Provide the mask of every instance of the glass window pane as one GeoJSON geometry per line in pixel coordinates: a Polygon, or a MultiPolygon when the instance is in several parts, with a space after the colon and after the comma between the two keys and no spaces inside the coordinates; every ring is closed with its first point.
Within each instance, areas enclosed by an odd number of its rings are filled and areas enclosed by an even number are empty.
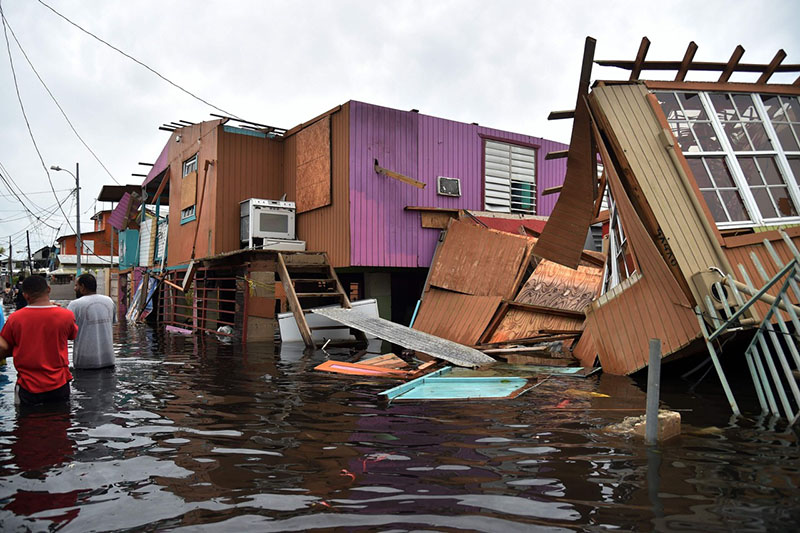
{"type": "Polygon", "coordinates": [[[749,94],[738,94],[733,96],[733,100],[742,120],[759,120],[758,116],[751,97],[749,94]]]}
{"type": "Polygon", "coordinates": [[[679,97],[686,113],[686,117],[690,120],[708,120],[708,118],[703,107],[698,93],[679,93],[679,97]]]}
{"type": "Polygon", "coordinates": [[[698,144],[693,135],[690,127],[687,122],[671,123],[673,133],[677,140],[680,147],[683,152],[696,152],[700,151],[698,144]]]}
{"type": "Polygon", "coordinates": [[[800,157],[789,157],[788,160],[791,170],[794,176],[795,182],[800,185],[800,157]]]}
{"type": "Polygon", "coordinates": [[[763,218],[775,218],[778,216],[768,192],[764,186],[760,188],[754,188],[750,190],[756,202],[758,208],[763,218]]]}
{"type": "Polygon", "coordinates": [[[787,123],[775,123],[774,125],[780,146],[787,151],[796,151],[799,149],[797,141],[794,136],[791,125],[787,123]]]}
{"type": "Polygon", "coordinates": [[[764,183],[755,162],[754,157],[745,157],[741,156],[737,158],[749,186],[762,186],[764,183]]]}
{"type": "Polygon", "coordinates": [[[759,122],[751,122],[746,125],[747,131],[752,141],[755,150],[772,150],[772,145],[767,136],[763,123],[759,122]]]}
{"type": "Polygon", "coordinates": [[[796,97],[781,97],[784,103],[788,119],[793,122],[800,122],[800,98],[796,97]]]}
{"type": "Polygon", "coordinates": [[[744,125],[740,122],[729,122],[724,124],[724,129],[734,151],[752,151],[752,148],[744,130],[744,125]]]}
{"type": "Polygon", "coordinates": [[[735,187],[732,177],[727,165],[722,157],[717,157],[713,158],[705,158],[708,168],[717,187],[735,187]]]}
{"type": "Polygon", "coordinates": [[[721,190],[720,195],[730,215],[731,221],[748,221],[749,217],[744,206],[743,200],[737,190],[721,190]]]}
{"type": "Polygon", "coordinates": [[[674,93],[670,93],[656,92],[655,94],[659,102],[666,117],[669,121],[678,120],[683,120],[685,117],[678,103],[674,93]]]}
{"type": "Polygon", "coordinates": [[[737,118],[731,99],[727,94],[717,93],[711,93],[710,98],[713,106],[720,120],[736,120],[737,118]]]}
{"type": "Polygon", "coordinates": [[[720,222],[726,222],[729,220],[715,191],[703,191],[702,194],[715,221],[720,222]]]}
{"type": "Polygon", "coordinates": [[[692,173],[699,188],[703,189],[706,188],[713,188],[714,185],[707,173],[705,166],[701,158],[687,158],[687,162],[692,173]]]}
{"type": "Polygon", "coordinates": [[[778,120],[785,120],[785,116],[783,112],[782,106],[778,96],[774,95],[761,95],[762,101],[766,109],[768,118],[773,121],[778,120]]]}
{"type": "Polygon", "coordinates": [[[778,187],[770,187],[769,190],[773,198],[774,202],[777,206],[781,216],[797,216],[797,212],[789,195],[788,188],[784,186],[778,187]]]}
{"type": "Polygon", "coordinates": [[[764,156],[756,158],[762,174],[765,180],[768,185],[783,185],[784,182],[779,171],[774,157],[770,156],[764,156]]]}
{"type": "Polygon", "coordinates": [[[722,151],[721,146],[714,130],[710,123],[706,122],[698,122],[693,125],[694,132],[701,146],[703,151],[722,151]]]}

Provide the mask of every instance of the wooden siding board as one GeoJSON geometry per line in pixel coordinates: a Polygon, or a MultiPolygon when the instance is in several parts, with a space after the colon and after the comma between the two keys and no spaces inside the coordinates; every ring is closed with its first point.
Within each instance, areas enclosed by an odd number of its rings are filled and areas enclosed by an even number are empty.
{"type": "Polygon", "coordinates": [[[583,326],[584,318],[573,318],[558,316],[549,313],[508,307],[499,325],[489,338],[489,343],[503,342],[532,337],[544,330],[580,330],[583,326]]]}
{"type": "Polygon", "coordinates": [[[414,324],[414,328],[452,341],[467,345],[475,345],[501,303],[501,296],[475,296],[462,294],[440,289],[432,288],[425,295],[425,306],[421,307],[414,324]],[[453,309],[459,309],[457,315],[453,313],[453,309]]]}
{"type": "Polygon", "coordinates": [[[542,260],[525,283],[514,301],[550,308],[578,311],[582,312],[587,305],[598,295],[602,283],[603,273],[603,268],[580,266],[575,270],[547,260],[542,260]]]}

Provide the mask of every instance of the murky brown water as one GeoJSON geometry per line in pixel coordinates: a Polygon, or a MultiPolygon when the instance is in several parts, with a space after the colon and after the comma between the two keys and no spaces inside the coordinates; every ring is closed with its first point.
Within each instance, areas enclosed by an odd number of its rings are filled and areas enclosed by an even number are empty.
{"type": "Polygon", "coordinates": [[[0,371],[0,440],[0,529],[5,530],[149,530],[178,529],[227,531],[374,530],[569,531],[733,531],[796,530],[800,519],[800,455],[797,436],[781,423],[760,418],[729,421],[729,410],[712,376],[708,385],[689,395],[685,382],[665,382],[661,396],[668,407],[684,409],[684,435],[650,450],[637,441],[603,433],[602,428],[632,412],[603,410],[644,406],[644,391],[630,379],[604,375],[587,379],[553,378],[515,400],[483,402],[398,403],[381,410],[375,395],[392,383],[322,374],[311,369],[326,357],[321,351],[310,358],[286,347],[277,355],[272,345],[229,346],[209,337],[161,336],[147,326],[117,325],[119,352],[116,370],[75,374],[71,404],[61,412],[20,413],[13,405],[13,364],[0,371]]]}

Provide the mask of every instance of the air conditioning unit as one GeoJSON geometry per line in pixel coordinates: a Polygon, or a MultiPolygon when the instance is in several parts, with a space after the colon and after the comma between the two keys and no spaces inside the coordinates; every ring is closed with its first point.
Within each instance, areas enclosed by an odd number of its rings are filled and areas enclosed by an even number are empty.
{"type": "Polygon", "coordinates": [[[296,242],[295,219],[295,202],[251,198],[240,202],[240,240],[243,246],[249,248],[266,248],[269,243],[276,242],[296,242]]]}
{"type": "Polygon", "coordinates": [[[444,196],[461,197],[460,179],[441,176],[437,176],[437,193],[444,196]]]}

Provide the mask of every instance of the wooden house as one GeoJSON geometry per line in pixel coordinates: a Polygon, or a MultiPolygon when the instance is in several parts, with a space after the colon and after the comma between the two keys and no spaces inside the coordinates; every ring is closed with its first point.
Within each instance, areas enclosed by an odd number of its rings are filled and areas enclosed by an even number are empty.
{"type": "MultiPolygon", "coordinates": [[[[95,268],[106,268],[111,265],[112,257],[112,235],[113,229],[108,220],[111,214],[112,210],[105,210],[97,213],[91,217],[94,223],[93,231],[87,232],[81,232],[82,251],[81,258],[81,266],[95,268]]],[[[62,268],[70,268],[74,269],[77,263],[77,234],[63,235],[57,239],[58,247],[58,260],[62,268]]]]}
{"type": "MultiPolygon", "coordinates": [[[[800,64],[782,64],[786,54],[781,50],[769,64],[749,64],[740,62],[744,50],[739,46],[726,63],[695,62],[696,45],[692,42],[680,61],[647,61],[647,38],[633,61],[596,61],[600,64],[630,70],[629,80],[590,82],[595,40],[588,38],[587,43],[575,111],[556,113],[551,118],[574,117],[566,177],[560,199],[534,250],[534,254],[575,268],[583,240],[580,234],[592,220],[607,219],[606,264],[602,293],[585,309],[586,329],[574,352],[589,366],[598,358],[605,372],[626,375],[647,366],[649,338],[661,339],[663,356],[669,360],[708,347],[723,382],[728,387],[708,334],[729,317],[737,319],[735,331],[773,327],[782,312],[770,311],[769,296],[760,297],[758,304],[747,308],[743,301],[794,260],[800,232],[800,78],[790,83],[770,83],[774,73],[800,73],[800,64]],[[668,81],[644,80],[641,73],[655,70],[675,70],[675,79],[668,81]],[[697,70],[719,72],[717,81],[688,81],[697,70]],[[742,72],[756,73],[756,82],[731,82],[731,76],[742,72]],[[610,211],[598,213],[605,191],[609,195],[610,211]],[[597,178],[595,164],[598,154],[603,166],[602,178],[597,178]]],[[[755,379],[762,362],[748,359],[755,379]]],[[[768,291],[778,297],[783,279],[768,291]]],[[[796,294],[782,294],[797,304],[796,294]]],[[[773,386],[783,380],[773,373],[773,386]]]]}
{"type": "Polygon", "coordinates": [[[542,195],[544,190],[562,184],[565,160],[544,160],[547,153],[565,149],[566,145],[536,137],[404,111],[354,101],[350,101],[288,130],[226,117],[195,124],[184,121],[162,126],[171,136],[143,183],[145,204],[153,216],[140,215],[139,267],[179,270],[194,259],[216,257],[244,248],[240,238],[240,202],[249,198],[285,199],[296,203],[296,233],[310,251],[326,252],[352,299],[378,297],[382,316],[407,323],[420,292],[441,230],[458,210],[485,211],[519,219],[548,216],[558,195],[542,195]]]}

